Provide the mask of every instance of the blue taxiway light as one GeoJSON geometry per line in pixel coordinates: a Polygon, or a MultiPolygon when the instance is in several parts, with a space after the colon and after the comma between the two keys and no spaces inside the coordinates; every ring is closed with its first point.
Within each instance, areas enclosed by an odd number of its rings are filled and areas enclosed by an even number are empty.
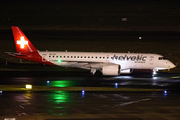
{"type": "Polygon", "coordinates": [[[167,95],[167,91],[165,89],[164,93],[164,97],[168,96],[167,95]]]}
{"type": "Polygon", "coordinates": [[[85,93],[84,89],[83,91],[82,89],[82,97],[84,97],[85,93]]]}
{"type": "Polygon", "coordinates": [[[118,88],[118,83],[115,83],[115,88],[118,88]]]}

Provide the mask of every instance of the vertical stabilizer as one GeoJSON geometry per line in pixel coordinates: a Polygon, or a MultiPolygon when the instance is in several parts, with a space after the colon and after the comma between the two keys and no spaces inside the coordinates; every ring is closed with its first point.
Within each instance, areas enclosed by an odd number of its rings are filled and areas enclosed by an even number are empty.
{"type": "Polygon", "coordinates": [[[18,53],[22,53],[33,52],[37,52],[37,50],[25,35],[21,30],[20,28],[16,26],[12,26],[12,30],[14,38],[16,48],[17,52],[18,53]]]}

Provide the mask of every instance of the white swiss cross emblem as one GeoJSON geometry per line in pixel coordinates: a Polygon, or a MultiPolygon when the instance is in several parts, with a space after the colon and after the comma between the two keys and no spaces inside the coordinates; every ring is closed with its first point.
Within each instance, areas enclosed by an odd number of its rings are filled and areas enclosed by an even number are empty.
{"type": "Polygon", "coordinates": [[[24,37],[23,36],[19,38],[21,39],[18,41],[17,40],[17,44],[21,44],[20,45],[23,50],[25,44],[26,46],[28,43],[28,41],[25,41],[24,37]]]}

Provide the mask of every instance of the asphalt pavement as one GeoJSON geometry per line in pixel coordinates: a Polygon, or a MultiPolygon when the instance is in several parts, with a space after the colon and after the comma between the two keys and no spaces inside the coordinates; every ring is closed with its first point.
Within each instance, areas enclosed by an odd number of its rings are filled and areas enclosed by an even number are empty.
{"type": "Polygon", "coordinates": [[[107,77],[99,76],[84,76],[79,72],[74,72],[77,74],[73,74],[67,72],[64,75],[56,73],[53,74],[49,73],[53,76],[47,76],[48,72],[42,72],[37,75],[37,72],[30,72],[29,77],[27,71],[26,74],[21,73],[17,74],[10,72],[4,72],[1,76],[0,84],[9,85],[22,85],[28,84],[44,86],[61,87],[103,87],[124,88],[128,89],[135,88],[147,88],[152,89],[156,88],[164,90],[162,91],[143,91],[113,92],[107,91],[103,92],[93,91],[76,91],[78,92],[70,91],[33,91],[35,92],[27,91],[3,91],[0,95],[0,104],[1,108],[0,117],[1,119],[8,118],[15,118],[18,120],[35,120],[33,119],[42,120],[50,120],[69,119],[73,120],[80,119],[88,120],[95,119],[103,119],[107,120],[114,119],[139,120],[143,119],[147,120],[154,119],[160,120],[171,119],[179,119],[179,114],[180,106],[179,99],[180,101],[179,92],[179,80],[180,74],[176,73],[171,73],[163,72],[156,75],[156,77],[150,77],[149,73],[145,73],[141,72],[137,74],[116,76],[107,77]]]}

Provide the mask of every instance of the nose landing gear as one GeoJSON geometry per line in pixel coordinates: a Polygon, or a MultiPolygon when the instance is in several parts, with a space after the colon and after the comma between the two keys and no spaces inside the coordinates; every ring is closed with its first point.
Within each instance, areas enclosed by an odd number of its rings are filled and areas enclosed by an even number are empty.
{"type": "Polygon", "coordinates": [[[153,69],[152,76],[152,77],[156,77],[155,76],[157,73],[158,69],[153,69]]]}

